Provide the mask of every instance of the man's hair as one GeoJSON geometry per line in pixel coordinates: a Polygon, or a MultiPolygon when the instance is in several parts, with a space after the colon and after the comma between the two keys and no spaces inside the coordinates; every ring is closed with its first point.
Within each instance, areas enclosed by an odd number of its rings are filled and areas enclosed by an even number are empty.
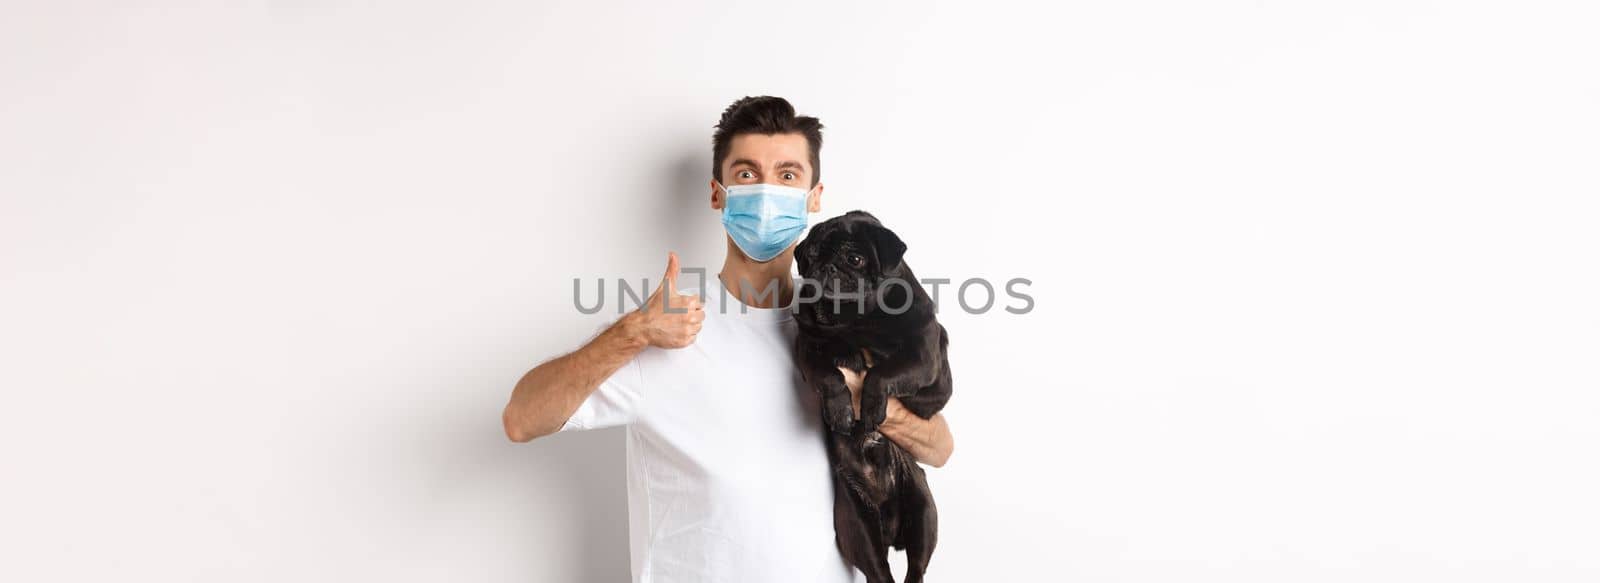
{"type": "Polygon", "coordinates": [[[800,133],[808,140],[810,154],[811,186],[815,186],[820,179],[820,150],[822,143],[821,130],[823,126],[816,117],[796,116],[793,106],[783,98],[771,96],[747,96],[735,102],[724,111],[713,135],[713,176],[718,182],[722,182],[721,166],[728,154],[734,137],[741,134],[771,134],[800,133]]]}

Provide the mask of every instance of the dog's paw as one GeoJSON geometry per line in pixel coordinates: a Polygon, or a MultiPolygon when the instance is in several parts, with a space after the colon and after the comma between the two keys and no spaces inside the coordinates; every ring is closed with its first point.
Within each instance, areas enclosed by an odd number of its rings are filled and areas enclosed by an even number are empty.
{"type": "Polygon", "coordinates": [[[852,435],[857,423],[853,418],[849,421],[842,424],[832,426],[833,432],[840,436],[845,437],[852,435]]]}
{"type": "Polygon", "coordinates": [[[850,404],[846,401],[842,404],[830,403],[824,406],[824,419],[827,425],[836,432],[842,434],[849,434],[854,424],[854,413],[850,404]]]}
{"type": "Polygon", "coordinates": [[[874,407],[870,408],[864,407],[861,420],[864,433],[870,433],[876,430],[886,419],[886,407],[874,407]]]}

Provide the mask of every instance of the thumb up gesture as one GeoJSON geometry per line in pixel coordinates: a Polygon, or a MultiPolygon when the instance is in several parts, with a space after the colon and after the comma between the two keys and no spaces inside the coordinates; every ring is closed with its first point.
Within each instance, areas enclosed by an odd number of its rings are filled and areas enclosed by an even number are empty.
{"type": "Polygon", "coordinates": [[[669,252],[666,271],[662,282],[637,313],[643,325],[644,335],[649,345],[661,348],[681,348],[692,344],[701,328],[705,315],[702,303],[698,295],[678,295],[677,290],[677,278],[679,274],[679,262],[675,253],[669,252]]]}

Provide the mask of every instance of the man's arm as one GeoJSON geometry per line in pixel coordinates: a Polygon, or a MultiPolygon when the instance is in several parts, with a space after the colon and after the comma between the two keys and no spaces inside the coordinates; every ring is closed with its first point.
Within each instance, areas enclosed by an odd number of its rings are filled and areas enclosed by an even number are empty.
{"type": "Polygon", "coordinates": [[[603,382],[646,347],[679,348],[692,344],[705,316],[698,296],[678,296],[675,289],[678,264],[676,255],[669,253],[667,272],[661,285],[641,308],[624,316],[578,350],[538,365],[523,376],[516,385],[503,413],[503,425],[508,438],[515,442],[524,442],[556,432],[603,382]],[[671,313],[665,309],[664,303],[667,297],[674,297],[671,313]]]}
{"type": "MultiPolygon", "coordinates": [[[[878,431],[909,453],[919,462],[936,468],[945,465],[953,451],[953,437],[942,413],[936,413],[931,419],[924,419],[906,409],[897,397],[889,397],[886,402],[886,418],[879,426],[878,431]]],[[[860,396],[865,374],[841,367],[841,371],[851,392],[857,420],[860,418],[860,396]]]]}
{"type": "Polygon", "coordinates": [[[942,413],[935,413],[930,419],[924,419],[906,409],[896,397],[890,397],[887,401],[887,414],[885,420],[878,428],[880,432],[909,453],[919,462],[936,468],[941,467],[947,462],[953,451],[953,437],[942,413]]]}

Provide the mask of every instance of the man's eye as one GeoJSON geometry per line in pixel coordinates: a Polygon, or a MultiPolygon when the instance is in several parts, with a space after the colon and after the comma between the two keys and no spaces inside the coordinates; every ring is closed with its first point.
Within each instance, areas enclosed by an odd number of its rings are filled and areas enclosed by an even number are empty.
{"type": "Polygon", "coordinates": [[[796,179],[796,175],[792,172],[785,172],[783,175],[784,180],[789,180],[791,181],[796,179]]]}
{"type": "Polygon", "coordinates": [[[737,175],[741,178],[753,178],[753,173],[747,170],[742,171],[737,175]]]}

